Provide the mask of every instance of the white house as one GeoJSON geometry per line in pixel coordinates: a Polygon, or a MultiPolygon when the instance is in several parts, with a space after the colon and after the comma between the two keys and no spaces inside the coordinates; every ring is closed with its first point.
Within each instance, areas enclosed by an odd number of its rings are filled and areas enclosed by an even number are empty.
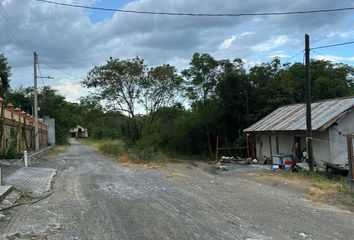
{"type": "Polygon", "coordinates": [[[85,128],[79,125],[75,126],[77,127],[71,129],[70,132],[70,137],[77,138],[84,138],[88,137],[88,130],[85,128]]]}
{"type": "MultiPolygon", "coordinates": [[[[253,153],[258,159],[271,158],[271,155],[279,153],[286,154],[294,154],[296,160],[300,159],[301,153],[306,147],[306,104],[292,104],[277,109],[259,121],[244,130],[249,136],[253,144],[253,153]]],[[[354,132],[354,96],[341,98],[330,99],[312,103],[311,106],[313,135],[313,153],[315,161],[318,165],[322,165],[323,161],[336,164],[343,164],[348,163],[347,142],[346,134],[354,132]]]]}

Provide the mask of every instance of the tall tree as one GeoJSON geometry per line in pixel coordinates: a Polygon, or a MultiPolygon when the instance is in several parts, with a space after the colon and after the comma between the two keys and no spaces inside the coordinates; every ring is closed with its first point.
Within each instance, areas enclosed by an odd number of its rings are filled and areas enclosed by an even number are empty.
{"type": "Polygon", "coordinates": [[[0,95],[3,96],[9,90],[10,86],[10,84],[11,68],[8,64],[8,61],[4,54],[0,54],[0,85],[0,95]]]}
{"type": "Polygon", "coordinates": [[[146,68],[143,60],[139,58],[135,58],[130,60],[122,60],[111,58],[103,66],[95,66],[88,74],[87,78],[82,82],[85,87],[96,89],[98,94],[103,100],[107,100],[107,105],[113,109],[127,113],[130,117],[134,118],[136,114],[136,106],[141,92],[140,85],[146,75],[146,68]]]}
{"type": "Polygon", "coordinates": [[[249,119],[249,93],[251,90],[251,86],[248,79],[244,65],[241,59],[236,59],[232,61],[226,60],[220,61],[221,71],[216,89],[216,93],[220,102],[220,107],[222,110],[222,114],[220,124],[219,124],[222,129],[223,139],[232,144],[241,134],[240,130],[247,127],[249,119]]]}
{"type": "Polygon", "coordinates": [[[141,82],[142,95],[140,95],[139,102],[143,105],[145,109],[147,114],[150,114],[153,119],[153,115],[159,108],[167,106],[173,104],[177,98],[181,86],[182,80],[176,73],[175,66],[166,65],[158,66],[154,68],[149,69],[147,77],[141,82]]]}
{"type": "Polygon", "coordinates": [[[312,60],[311,65],[311,77],[313,85],[313,100],[319,100],[331,98],[340,97],[346,96],[354,94],[354,85],[353,80],[354,72],[354,68],[348,65],[342,64],[334,64],[329,61],[317,60],[312,60]]]}
{"type": "Polygon", "coordinates": [[[215,126],[217,114],[212,110],[217,110],[215,102],[215,89],[217,84],[217,80],[219,73],[219,62],[210,55],[206,54],[195,53],[192,58],[189,68],[182,71],[182,75],[185,79],[186,83],[186,91],[188,98],[192,101],[192,105],[197,112],[199,112],[200,116],[203,121],[203,128],[205,132],[205,137],[206,137],[209,156],[213,154],[211,141],[213,125],[215,126]]]}

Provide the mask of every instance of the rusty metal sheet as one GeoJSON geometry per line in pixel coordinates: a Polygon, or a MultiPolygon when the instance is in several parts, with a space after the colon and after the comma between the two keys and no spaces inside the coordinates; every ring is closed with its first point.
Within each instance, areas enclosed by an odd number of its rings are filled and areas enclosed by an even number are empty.
{"type": "MultiPolygon", "coordinates": [[[[291,105],[284,106],[277,109],[259,121],[244,130],[244,132],[265,131],[285,131],[302,130],[306,130],[306,104],[293,104],[291,105]]],[[[312,130],[324,130],[329,127],[334,123],[339,120],[350,111],[347,111],[354,107],[354,96],[350,97],[331,99],[315,102],[311,104],[312,120],[312,130]]]]}

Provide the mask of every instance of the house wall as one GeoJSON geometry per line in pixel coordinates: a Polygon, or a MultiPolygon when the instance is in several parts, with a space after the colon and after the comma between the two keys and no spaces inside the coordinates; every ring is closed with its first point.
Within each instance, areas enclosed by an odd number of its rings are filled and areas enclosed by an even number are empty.
{"type": "MultiPolygon", "coordinates": [[[[256,141],[256,157],[259,159],[263,159],[263,157],[271,158],[271,154],[281,153],[282,154],[294,154],[294,148],[295,137],[300,137],[300,151],[307,147],[305,141],[306,131],[285,131],[283,132],[261,132],[253,133],[255,137],[256,141]],[[276,142],[278,143],[278,147],[276,146],[276,142]]],[[[320,160],[329,161],[330,156],[329,145],[328,141],[329,137],[328,131],[313,131],[313,138],[317,140],[313,142],[313,154],[317,163],[321,165],[320,160]]]]}
{"type": "Polygon", "coordinates": [[[330,160],[329,162],[337,164],[344,164],[348,163],[347,148],[347,143],[346,134],[354,132],[354,112],[351,112],[348,114],[335,125],[331,126],[329,130],[329,138],[331,143],[330,148],[330,160]]]}
{"type": "Polygon", "coordinates": [[[313,155],[316,163],[318,167],[322,167],[323,165],[323,161],[328,162],[330,161],[330,149],[329,136],[329,132],[330,131],[327,130],[323,131],[314,131],[313,134],[313,139],[312,143],[313,149],[313,155]]]}
{"type": "Polygon", "coordinates": [[[70,132],[70,137],[81,138],[86,138],[88,137],[88,133],[87,129],[82,127],[78,125],[77,127],[71,129],[70,132]]]}

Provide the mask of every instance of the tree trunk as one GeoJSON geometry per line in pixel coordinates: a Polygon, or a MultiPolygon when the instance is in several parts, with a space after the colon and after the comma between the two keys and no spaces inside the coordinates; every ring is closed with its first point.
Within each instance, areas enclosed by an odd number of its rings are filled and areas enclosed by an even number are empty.
{"type": "Polygon", "coordinates": [[[211,157],[213,153],[212,150],[210,138],[210,133],[207,129],[207,140],[209,152],[210,157],[211,157]]]}

